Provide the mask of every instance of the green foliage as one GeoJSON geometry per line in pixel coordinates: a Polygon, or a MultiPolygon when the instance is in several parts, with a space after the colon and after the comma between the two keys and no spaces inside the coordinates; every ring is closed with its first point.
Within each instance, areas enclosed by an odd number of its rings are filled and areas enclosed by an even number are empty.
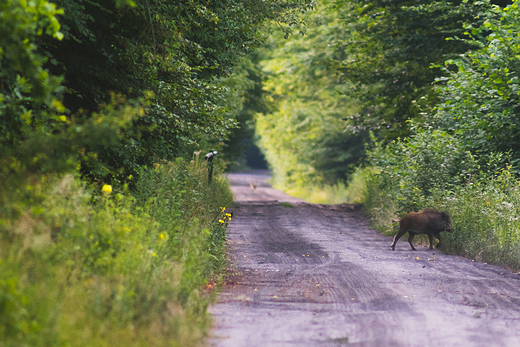
{"type": "Polygon", "coordinates": [[[442,101],[435,110],[430,120],[431,125],[452,134],[471,152],[481,156],[496,152],[510,152],[512,163],[516,165],[520,159],[519,124],[517,115],[520,104],[520,87],[518,79],[519,72],[520,40],[517,34],[520,29],[518,3],[517,2],[503,9],[496,7],[489,11],[482,26],[467,25],[465,34],[471,38],[467,41],[481,45],[480,49],[463,54],[458,60],[447,60],[445,71],[449,68],[454,68],[447,78],[439,79],[443,84],[439,88],[442,101]]]}
{"type": "Polygon", "coordinates": [[[247,168],[247,157],[248,152],[254,144],[255,130],[254,117],[256,113],[269,113],[270,107],[265,97],[266,92],[263,88],[264,83],[267,78],[266,73],[259,64],[264,55],[260,49],[258,53],[250,53],[246,58],[242,59],[240,64],[235,69],[235,73],[222,83],[228,88],[228,95],[227,107],[230,113],[232,111],[231,117],[237,120],[238,127],[230,130],[229,135],[225,142],[221,152],[218,153],[231,162],[231,170],[239,170],[247,168]]]}
{"type": "MultiPolygon", "coordinates": [[[[59,106],[59,102],[53,98],[53,93],[57,92],[60,80],[47,72],[42,66],[45,61],[44,57],[38,54],[34,42],[37,37],[45,34],[60,39],[63,35],[59,32],[60,26],[56,16],[62,12],[46,1],[34,1],[29,3],[9,0],[0,3],[0,114],[2,115],[0,123],[0,144],[13,144],[22,137],[31,123],[33,116],[32,103],[42,103],[49,107],[59,106]]],[[[44,112],[37,112],[46,120],[50,117],[44,112]]]]}
{"type": "Polygon", "coordinates": [[[103,172],[104,167],[98,162],[96,153],[86,153],[85,146],[108,146],[117,144],[121,136],[121,131],[143,112],[139,104],[126,102],[121,96],[114,96],[109,105],[101,105],[98,112],[92,113],[91,118],[84,120],[74,116],[69,118],[64,115],[54,115],[46,121],[36,118],[31,122],[31,126],[23,134],[26,138],[19,141],[14,145],[0,145],[2,152],[0,156],[0,176],[5,180],[13,179],[17,175],[56,173],[71,171],[79,167],[78,160],[82,159],[91,164],[92,169],[103,172]]]}
{"type": "Polygon", "coordinates": [[[516,113],[518,106],[517,66],[518,54],[518,10],[517,1],[505,8],[494,6],[483,15],[481,26],[465,24],[466,34],[470,38],[463,41],[480,48],[463,53],[458,60],[447,60],[445,71],[449,76],[437,79],[441,103],[435,107],[424,123],[415,125],[411,128],[415,133],[407,139],[394,141],[385,147],[376,141],[374,148],[369,151],[369,162],[374,173],[364,182],[365,192],[365,206],[378,228],[387,232],[391,231],[391,221],[395,214],[402,215],[412,210],[427,208],[436,208],[450,213],[455,232],[444,236],[443,251],[463,255],[479,261],[485,261],[508,266],[515,270],[520,268],[520,237],[518,221],[519,191],[520,183],[516,175],[518,169],[508,164],[518,162],[516,113]]]}
{"type": "Polygon", "coordinates": [[[17,156],[24,154],[25,147],[32,147],[33,168],[44,165],[40,157],[55,158],[45,162],[47,169],[56,164],[57,171],[76,167],[76,160],[81,160],[81,174],[90,180],[122,185],[130,175],[137,178],[140,169],[162,159],[170,160],[185,155],[202,143],[221,142],[236,124],[226,107],[235,105],[229,103],[228,90],[223,86],[222,79],[231,72],[240,58],[264,41],[267,30],[266,23],[274,20],[298,28],[304,23],[297,19],[302,11],[313,6],[312,1],[298,0],[282,4],[277,1],[201,1],[191,0],[171,2],[162,0],[131,1],[59,0],[41,2],[4,2],[0,8],[2,23],[0,29],[0,110],[2,117],[0,132],[0,144],[4,160],[24,161],[17,156]],[[95,126],[106,120],[108,124],[119,123],[120,127],[112,127],[111,134],[98,127],[97,132],[104,135],[105,140],[97,142],[95,126]],[[119,116],[121,121],[109,121],[119,116]],[[105,112],[108,104],[112,112],[105,112]],[[37,147],[44,149],[38,154],[37,147]]]}
{"type": "Polygon", "coordinates": [[[210,297],[201,291],[207,281],[224,263],[225,229],[230,218],[222,208],[232,202],[229,188],[222,177],[216,177],[212,185],[208,187],[206,166],[195,163],[187,164],[180,160],[146,171],[136,188],[135,197],[127,193],[117,193],[105,186],[92,207],[93,196],[79,180],[70,175],[33,178],[30,185],[1,185],[0,232],[0,346],[92,346],[125,344],[131,346],[199,346],[210,323],[206,311],[210,297]]]}
{"type": "Polygon", "coordinates": [[[59,31],[60,27],[56,16],[64,12],[56,9],[54,5],[45,1],[27,2],[9,2],[0,6],[1,25],[0,40],[0,159],[2,180],[11,180],[10,175],[21,175],[32,173],[64,172],[76,168],[78,159],[85,153],[84,148],[92,145],[108,147],[118,142],[122,129],[143,112],[139,101],[127,102],[123,96],[111,94],[106,104],[99,105],[97,112],[87,115],[82,111],[72,115],[66,109],[62,102],[61,95],[63,89],[60,85],[61,80],[43,67],[48,58],[38,52],[37,42],[46,38],[50,40],[62,39],[64,35],[59,31]]]}
{"type": "Polygon", "coordinates": [[[336,52],[344,54],[343,58],[337,59],[337,66],[342,73],[341,78],[352,87],[348,94],[360,101],[360,109],[353,119],[354,129],[367,129],[375,133],[377,138],[387,142],[411,134],[406,122],[411,119],[423,120],[422,113],[438,103],[438,97],[432,89],[432,83],[436,77],[442,76],[440,69],[431,69],[430,64],[442,64],[447,57],[462,53],[472,47],[472,42],[446,39],[456,35],[461,36],[464,31],[461,24],[476,25],[483,22],[482,16],[490,6],[490,1],[405,1],[399,0],[381,1],[377,0],[371,1],[360,0],[348,2],[336,1],[333,7],[345,21],[346,34],[334,43],[336,52]]]}
{"type": "MultiPolygon", "coordinates": [[[[376,229],[388,234],[394,233],[393,227],[394,223],[392,221],[397,218],[396,211],[396,200],[394,196],[396,189],[392,190],[388,189],[385,190],[381,188],[384,175],[380,175],[378,168],[372,167],[357,169],[354,175],[360,175],[363,179],[351,182],[349,186],[349,190],[359,190],[363,192],[363,208],[366,215],[370,217],[372,226],[376,229]]],[[[387,184],[385,188],[390,188],[387,184]]]]}
{"type": "Polygon", "coordinates": [[[480,48],[463,54],[459,60],[446,62],[447,66],[455,65],[456,69],[438,82],[446,82],[439,89],[442,101],[425,124],[412,128],[416,133],[408,139],[395,141],[385,148],[379,143],[370,153],[371,165],[377,168],[377,172],[367,183],[367,210],[381,223],[377,226],[388,231],[394,208],[400,216],[409,211],[432,207],[450,212],[456,233],[445,236],[444,251],[463,255],[477,260],[486,261],[508,266],[514,269],[520,268],[520,235],[518,231],[519,182],[512,167],[507,164],[517,159],[515,115],[517,107],[518,89],[515,75],[508,73],[516,68],[518,35],[513,33],[518,24],[518,7],[515,1],[511,6],[505,8],[493,7],[486,16],[482,27],[465,26],[474,45],[480,44],[480,48]]]}
{"type": "Polygon", "coordinates": [[[72,114],[83,110],[96,111],[101,103],[107,103],[109,91],[122,94],[131,99],[145,97],[150,102],[144,115],[133,120],[133,124],[122,132],[119,144],[106,147],[93,144],[85,147],[86,151],[97,157],[97,166],[102,165],[102,170],[92,167],[88,161],[82,161],[82,174],[90,179],[99,179],[116,184],[124,183],[129,175],[136,176],[141,167],[152,165],[156,159],[172,160],[191,152],[203,143],[222,141],[230,130],[237,126],[232,113],[227,111],[228,93],[220,78],[230,74],[240,58],[261,44],[265,38],[265,23],[271,20],[297,24],[297,13],[313,4],[309,1],[295,1],[281,4],[277,1],[247,2],[235,0],[213,1],[185,0],[181,1],[151,0],[135,1],[134,6],[119,6],[117,1],[69,0],[53,0],[65,13],[60,19],[64,38],[60,42],[46,38],[39,42],[40,50],[50,58],[49,69],[56,75],[64,75],[67,92],[64,97],[64,105],[72,114]]]}
{"type": "Polygon", "coordinates": [[[483,17],[492,6],[489,1],[457,1],[453,3],[429,1],[326,1],[316,12],[306,14],[306,20],[315,24],[303,37],[280,43],[271,42],[268,48],[272,53],[263,58],[264,70],[271,74],[265,83],[266,97],[271,103],[271,113],[257,116],[256,122],[260,143],[273,170],[276,183],[287,188],[310,182],[318,186],[323,183],[334,184],[336,180],[345,180],[364,155],[364,143],[368,141],[367,131],[373,131],[376,140],[386,144],[397,138],[410,136],[409,119],[421,123],[433,105],[440,102],[432,84],[436,78],[449,73],[430,66],[443,63],[448,56],[455,56],[477,45],[476,41],[446,40],[451,36],[464,34],[463,23],[475,27],[484,21],[483,17]]]}
{"type": "Polygon", "coordinates": [[[383,150],[381,145],[376,145],[375,149],[369,152],[369,163],[378,169],[380,190],[392,192],[397,207],[400,212],[418,211],[430,202],[433,195],[438,191],[452,191],[457,187],[468,182],[478,172],[475,162],[475,158],[467,152],[458,140],[439,130],[422,130],[413,136],[403,141],[394,142],[383,150]]]}
{"type": "Polygon", "coordinates": [[[260,138],[259,144],[272,168],[275,181],[278,185],[287,188],[313,182],[316,186],[324,183],[333,184],[337,179],[344,180],[352,170],[352,165],[356,163],[363,154],[365,137],[361,134],[353,135],[345,133],[349,122],[343,120],[354,114],[357,102],[344,96],[345,86],[338,81],[330,67],[331,59],[338,59],[328,47],[343,34],[339,17],[334,13],[321,10],[317,13],[310,13],[306,15],[317,24],[310,28],[305,36],[293,37],[286,41],[271,41],[267,47],[266,57],[262,63],[269,76],[264,88],[268,93],[266,97],[273,107],[273,111],[266,114],[256,114],[256,129],[260,138]]]}
{"type": "Polygon", "coordinates": [[[500,171],[491,179],[459,188],[452,197],[447,197],[441,202],[450,213],[454,221],[455,234],[446,235],[446,241],[444,251],[463,255],[473,259],[508,266],[515,270],[520,269],[520,235],[519,231],[520,224],[518,220],[520,201],[519,182],[508,168],[500,171]]]}

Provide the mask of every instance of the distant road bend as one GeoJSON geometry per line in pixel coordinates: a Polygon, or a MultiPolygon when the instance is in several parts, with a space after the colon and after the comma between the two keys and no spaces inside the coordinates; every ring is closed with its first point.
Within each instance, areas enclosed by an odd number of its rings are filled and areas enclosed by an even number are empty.
{"type": "Polygon", "coordinates": [[[380,235],[369,228],[359,212],[349,205],[312,205],[270,188],[267,172],[229,174],[237,203],[233,219],[228,228],[231,269],[217,303],[209,307],[215,322],[208,345],[220,347],[285,346],[436,346],[520,346],[520,275],[511,273],[503,268],[427,250],[426,246],[418,246],[416,252],[412,252],[407,242],[399,242],[394,252],[389,249],[393,238],[380,235]]]}

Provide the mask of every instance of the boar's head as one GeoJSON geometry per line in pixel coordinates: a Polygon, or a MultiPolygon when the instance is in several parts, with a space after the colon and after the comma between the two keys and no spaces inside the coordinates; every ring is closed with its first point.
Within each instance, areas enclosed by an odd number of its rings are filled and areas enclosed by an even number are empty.
{"type": "Polygon", "coordinates": [[[442,220],[442,227],[445,231],[450,232],[454,232],[451,220],[449,214],[445,212],[441,212],[440,215],[440,216],[442,220]]]}

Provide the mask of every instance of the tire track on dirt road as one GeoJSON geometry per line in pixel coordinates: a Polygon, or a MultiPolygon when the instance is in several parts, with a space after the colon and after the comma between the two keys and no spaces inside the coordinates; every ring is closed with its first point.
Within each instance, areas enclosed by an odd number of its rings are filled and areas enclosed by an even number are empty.
{"type": "Polygon", "coordinates": [[[215,346],[416,346],[520,346],[520,275],[512,274],[503,268],[475,262],[459,257],[446,255],[421,247],[415,252],[410,251],[408,243],[399,241],[394,252],[390,250],[391,238],[383,236],[370,229],[357,210],[348,205],[329,206],[306,204],[268,187],[265,175],[259,176],[230,175],[234,191],[238,200],[233,219],[228,228],[229,256],[231,260],[231,273],[225,279],[225,287],[218,296],[218,302],[209,308],[215,320],[209,344],[215,346]],[[248,184],[250,180],[260,181],[263,190],[260,194],[248,184]],[[290,200],[294,207],[277,202],[290,200]]]}

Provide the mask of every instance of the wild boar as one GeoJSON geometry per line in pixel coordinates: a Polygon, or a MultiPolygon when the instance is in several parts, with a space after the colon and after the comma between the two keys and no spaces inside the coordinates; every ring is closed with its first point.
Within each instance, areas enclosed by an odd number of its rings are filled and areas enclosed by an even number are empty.
{"type": "Polygon", "coordinates": [[[439,240],[439,242],[436,247],[439,248],[441,244],[440,232],[443,231],[453,232],[452,225],[449,214],[445,212],[441,212],[431,209],[427,209],[419,212],[410,212],[399,221],[399,233],[395,236],[391,246],[392,250],[395,250],[395,246],[400,237],[404,235],[407,231],[409,234],[408,241],[412,250],[416,250],[412,243],[413,238],[417,234],[427,234],[429,239],[429,250],[433,250],[433,235],[439,240]]]}

